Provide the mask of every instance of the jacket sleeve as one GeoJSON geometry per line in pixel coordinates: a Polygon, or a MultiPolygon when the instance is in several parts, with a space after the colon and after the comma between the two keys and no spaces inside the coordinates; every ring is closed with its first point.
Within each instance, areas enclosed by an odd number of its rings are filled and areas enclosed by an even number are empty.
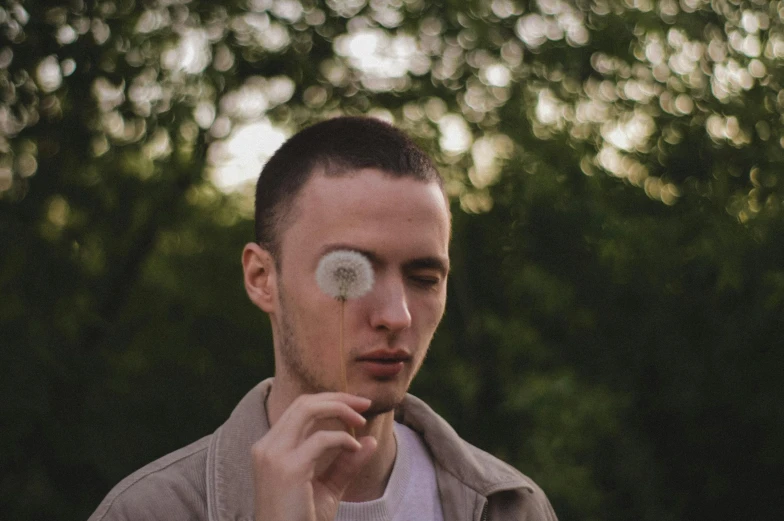
{"type": "Polygon", "coordinates": [[[206,444],[200,442],[162,458],[146,466],[127,477],[115,486],[104,499],[88,521],[190,521],[207,520],[206,482],[205,477],[206,453],[206,444]]]}
{"type": "Polygon", "coordinates": [[[206,499],[185,480],[172,481],[168,476],[149,475],[129,485],[124,480],[109,493],[89,519],[88,521],[176,521],[207,520],[206,499]]]}

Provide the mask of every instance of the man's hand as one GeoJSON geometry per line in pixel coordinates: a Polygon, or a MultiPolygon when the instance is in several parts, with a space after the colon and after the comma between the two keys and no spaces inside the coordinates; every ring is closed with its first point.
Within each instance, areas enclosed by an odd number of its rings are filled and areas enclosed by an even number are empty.
{"type": "Polygon", "coordinates": [[[362,427],[366,421],[360,414],[370,406],[370,400],[345,393],[321,393],[312,395],[302,395],[294,401],[265,436],[254,444],[251,450],[254,470],[255,492],[255,521],[332,521],[336,515],[340,500],[350,482],[376,449],[377,441],[369,436],[356,440],[344,430],[325,430],[326,425],[344,425],[348,427],[362,427]]]}

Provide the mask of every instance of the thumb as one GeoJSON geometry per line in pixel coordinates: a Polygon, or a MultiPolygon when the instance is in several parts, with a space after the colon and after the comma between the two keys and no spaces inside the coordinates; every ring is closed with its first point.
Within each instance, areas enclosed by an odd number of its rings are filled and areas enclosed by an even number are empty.
{"type": "Polygon", "coordinates": [[[331,489],[338,492],[341,496],[351,482],[362,468],[369,460],[376,450],[377,446],[377,440],[371,436],[365,436],[358,439],[361,447],[358,451],[344,451],[333,463],[327,470],[322,477],[322,481],[329,483],[331,489]]]}

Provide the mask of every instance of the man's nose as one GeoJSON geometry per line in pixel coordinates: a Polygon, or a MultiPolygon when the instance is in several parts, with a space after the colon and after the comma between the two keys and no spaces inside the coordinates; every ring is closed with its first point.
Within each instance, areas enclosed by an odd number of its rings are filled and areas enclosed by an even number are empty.
{"type": "Polygon", "coordinates": [[[411,326],[411,320],[408,298],[404,281],[401,276],[388,274],[377,278],[373,291],[374,303],[371,324],[373,328],[393,332],[401,331],[411,326]]]}

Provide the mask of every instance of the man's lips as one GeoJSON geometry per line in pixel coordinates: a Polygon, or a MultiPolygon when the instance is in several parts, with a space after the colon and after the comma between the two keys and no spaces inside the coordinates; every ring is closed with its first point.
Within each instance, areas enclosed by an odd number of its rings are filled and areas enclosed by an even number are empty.
{"type": "Polygon", "coordinates": [[[387,379],[395,377],[402,371],[405,364],[411,360],[411,355],[403,350],[377,350],[362,355],[356,359],[360,365],[370,376],[381,379],[387,379]]]}
{"type": "Polygon", "coordinates": [[[356,360],[362,362],[390,363],[405,362],[409,361],[411,359],[411,355],[407,352],[399,349],[395,350],[380,349],[366,353],[356,358],[356,360]]]}

